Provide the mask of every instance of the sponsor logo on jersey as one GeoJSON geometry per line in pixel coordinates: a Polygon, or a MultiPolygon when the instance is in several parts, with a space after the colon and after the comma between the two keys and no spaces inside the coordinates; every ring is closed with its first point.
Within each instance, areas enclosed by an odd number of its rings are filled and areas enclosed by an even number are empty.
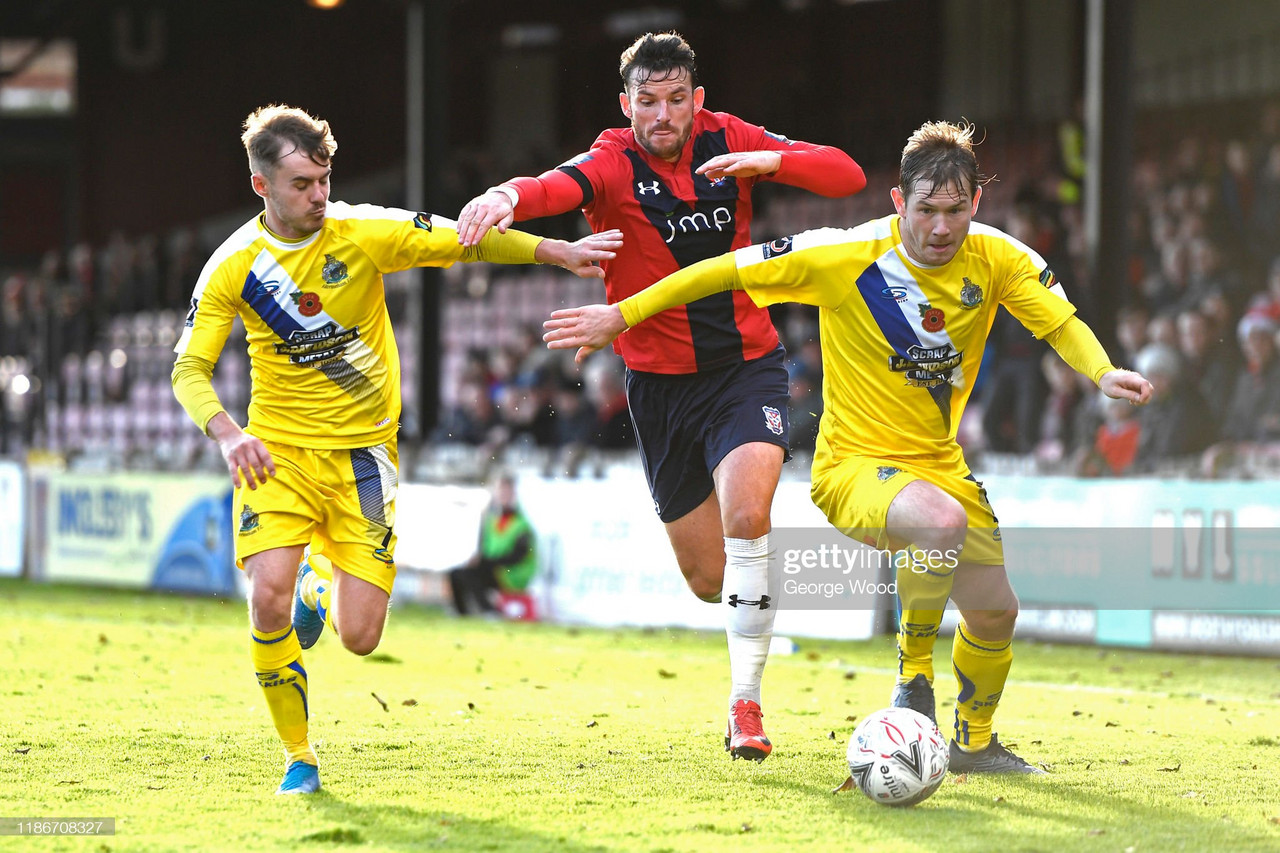
{"type": "Polygon", "coordinates": [[[733,230],[733,213],[726,207],[720,206],[713,209],[709,218],[706,213],[699,211],[681,216],[677,218],[673,216],[667,220],[669,233],[663,241],[670,244],[678,234],[682,235],[707,231],[723,232],[726,228],[733,230]]]}
{"type": "Polygon", "coordinates": [[[762,406],[762,410],[765,416],[765,424],[768,429],[776,435],[782,435],[783,431],[783,424],[780,411],[776,408],[769,406],[762,406]]]}
{"type": "Polygon", "coordinates": [[[326,287],[334,287],[341,286],[348,278],[348,270],[347,265],[330,254],[326,254],[324,263],[321,271],[321,275],[326,287]]]}
{"type": "Polygon", "coordinates": [[[385,564],[390,565],[394,565],[394,559],[386,548],[377,548],[372,551],[372,556],[376,559],[385,564]]]}
{"type": "Polygon", "coordinates": [[[784,237],[773,240],[769,243],[763,245],[763,257],[766,259],[777,257],[789,253],[793,248],[793,241],[791,237],[784,237]]]}
{"type": "Polygon", "coordinates": [[[960,295],[960,305],[962,309],[971,310],[980,306],[984,300],[984,296],[982,288],[978,285],[973,283],[969,278],[965,277],[962,280],[963,284],[960,295]]]}
{"type": "Polygon", "coordinates": [[[637,194],[641,196],[648,194],[659,195],[661,190],[659,181],[655,180],[653,181],[641,181],[637,182],[637,194]]]}
{"type": "Polygon", "coordinates": [[[430,232],[432,231],[431,214],[424,212],[419,212],[414,216],[413,223],[415,227],[430,232]]]}
{"type": "Polygon", "coordinates": [[[280,282],[274,281],[264,281],[257,283],[253,289],[253,296],[273,296],[280,288],[280,282]]]}
{"type": "Polygon", "coordinates": [[[937,332],[942,330],[945,326],[946,321],[944,312],[928,303],[924,303],[919,306],[919,312],[922,320],[921,325],[926,332],[937,332]]]}
{"type": "Polygon", "coordinates": [[[905,302],[908,296],[908,292],[906,288],[902,286],[889,286],[882,289],[881,294],[881,298],[891,299],[899,303],[905,302]]]}
{"type": "Polygon", "coordinates": [[[257,532],[260,526],[259,516],[248,504],[244,504],[240,516],[240,526],[239,531],[240,535],[247,535],[257,532]]]}
{"type": "Polygon", "coordinates": [[[908,348],[906,357],[894,355],[889,358],[889,367],[891,371],[903,373],[909,386],[931,388],[948,382],[952,371],[962,363],[962,354],[956,352],[950,344],[937,347],[926,347],[914,345],[908,348]]]}
{"type": "Polygon", "coordinates": [[[877,466],[877,479],[883,482],[888,480],[900,473],[901,473],[901,469],[891,466],[877,466]]]}
{"type": "Polygon", "coordinates": [[[360,331],[358,326],[348,330],[339,331],[338,326],[331,322],[318,329],[309,331],[297,330],[291,333],[287,341],[276,343],[274,347],[277,354],[288,355],[291,363],[302,365],[312,365],[341,356],[349,344],[360,338],[360,331]]]}

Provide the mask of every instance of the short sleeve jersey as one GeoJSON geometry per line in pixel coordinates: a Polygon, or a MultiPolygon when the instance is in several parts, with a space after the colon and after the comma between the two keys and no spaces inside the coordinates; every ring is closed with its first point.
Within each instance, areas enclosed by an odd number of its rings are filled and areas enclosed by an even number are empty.
{"type": "MultiPolygon", "coordinates": [[[[602,132],[589,151],[558,167],[580,184],[583,192],[583,210],[594,232],[618,228],[628,236],[616,258],[604,264],[607,299],[612,303],[624,299],[682,267],[750,244],[751,190],[760,177],[728,178],[714,182],[694,170],[711,158],[727,152],[817,147],[807,143],[789,140],[731,115],[702,110],[695,116],[691,139],[677,163],[668,163],[640,148],[630,128],[602,132]]],[[[778,347],[778,338],[767,311],[756,306],[742,293],[722,293],[665,311],[618,338],[615,348],[633,370],[661,373],[690,373],[761,357],[778,347]]]]}
{"type": "Polygon", "coordinates": [[[1039,338],[1059,328],[1076,311],[1040,255],[1000,230],[974,222],[958,254],[946,265],[926,268],[911,261],[902,245],[898,216],[892,215],[849,229],[821,229],[738,250],[735,259],[745,291],[761,306],[790,300],[819,306],[824,375],[823,384],[824,411],[814,463],[814,475],[848,456],[864,456],[942,467],[965,465],[955,436],[965,405],[970,397],[997,309],[1002,305],[1039,338]]]}
{"type": "Polygon", "coordinates": [[[237,314],[241,317],[246,333],[253,384],[246,431],[260,438],[308,448],[355,448],[381,444],[396,435],[401,406],[399,357],[385,301],[383,274],[419,266],[449,266],[462,254],[452,221],[427,214],[374,206],[330,202],[322,228],[298,242],[287,241],[268,231],[259,215],[236,230],[209,259],[199,276],[176,350],[216,363],[237,314]]]}

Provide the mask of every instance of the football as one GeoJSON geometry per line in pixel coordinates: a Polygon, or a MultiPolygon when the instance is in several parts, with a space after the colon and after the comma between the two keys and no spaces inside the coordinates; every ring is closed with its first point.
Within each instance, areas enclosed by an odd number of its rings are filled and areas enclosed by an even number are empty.
{"type": "Polygon", "coordinates": [[[851,735],[847,755],[851,778],[861,792],[875,802],[890,806],[910,806],[925,800],[937,790],[946,775],[949,764],[949,748],[946,740],[935,724],[922,714],[906,708],[890,707],[871,714],[860,722],[851,735]]]}

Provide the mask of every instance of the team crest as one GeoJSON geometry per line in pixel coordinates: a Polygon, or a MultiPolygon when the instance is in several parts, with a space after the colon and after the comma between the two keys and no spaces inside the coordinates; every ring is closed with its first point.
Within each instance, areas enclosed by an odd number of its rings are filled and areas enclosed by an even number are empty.
{"type": "Polygon", "coordinates": [[[415,227],[431,232],[432,231],[431,214],[423,212],[419,212],[415,216],[413,220],[415,227]]]}
{"type": "Polygon", "coordinates": [[[942,330],[945,326],[945,315],[943,311],[930,305],[929,303],[924,303],[919,306],[919,310],[922,321],[921,325],[924,330],[928,332],[937,332],[942,330]]]}
{"type": "Polygon", "coordinates": [[[240,517],[240,524],[239,533],[242,535],[254,533],[258,530],[260,525],[258,513],[252,510],[248,504],[244,504],[240,517]]]}
{"type": "Polygon", "coordinates": [[[900,473],[901,473],[901,469],[891,466],[877,466],[877,479],[883,482],[888,480],[900,473]]]}
{"type": "Polygon", "coordinates": [[[965,277],[962,279],[963,285],[960,295],[960,305],[962,309],[971,310],[980,306],[985,298],[981,286],[974,284],[969,278],[965,277]]]}
{"type": "Polygon", "coordinates": [[[328,285],[334,285],[344,281],[348,278],[348,270],[347,265],[330,254],[325,254],[325,262],[322,268],[321,275],[324,282],[328,285]]]}
{"type": "Polygon", "coordinates": [[[768,259],[782,255],[791,251],[793,247],[793,242],[791,237],[784,237],[773,240],[763,246],[763,258],[768,259]]]}
{"type": "Polygon", "coordinates": [[[767,428],[776,435],[783,435],[783,424],[780,411],[776,408],[769,406],[761,406],[765,416],[765,423],[767,428]]]}

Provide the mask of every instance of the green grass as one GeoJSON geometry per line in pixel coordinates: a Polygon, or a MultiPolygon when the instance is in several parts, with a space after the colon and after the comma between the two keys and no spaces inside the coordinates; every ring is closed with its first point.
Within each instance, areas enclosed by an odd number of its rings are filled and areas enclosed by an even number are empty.
{"type": "Polygon", "coordinates": [[[798,654],[772,658],[766,678],[766,726],[776,750],[764,764],[730,761],[722,748],[727,669],[722,636],[672,631],[604,630],[462,621],[425,609],[395,608],[381,649],[366,660],[347,654],[328,636],[308,654],[313,728],[325,789],[316,797],[274,797],[283,760],[249,664],[243,603],[2,582],[0,588],[0,817],[116,817],[115,836],[39,840],[0,838],[0,847],[42,850],[722,850],[1069,851],[1272,850],[1280,848],[1280,803],[1273,793],[1280,754],[1277,662],[1021,643],[996,726],[1004,740],[1054,772],[1039,778],[949,777],[937,794],[914,809],[888,810],[855,793],[831,794],[846,775],[844,748],[857,718],[887,703],[893,654],[888,637],[860,644],[801,640],[798,654]]]}

